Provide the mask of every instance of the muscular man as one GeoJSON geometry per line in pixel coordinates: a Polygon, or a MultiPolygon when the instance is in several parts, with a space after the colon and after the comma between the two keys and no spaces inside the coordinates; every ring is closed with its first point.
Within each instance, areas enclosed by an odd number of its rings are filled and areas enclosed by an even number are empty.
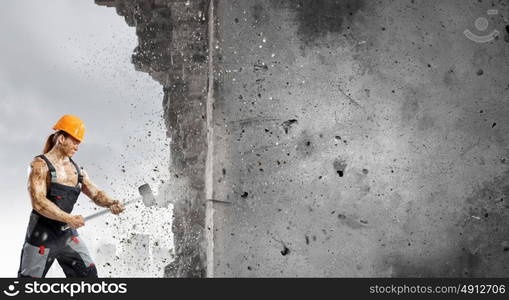
{"type": "Polygon", "coordinates": [[[21,256],[20,267],[18,273],[18,277],[44,277],[56,258],[67,277],[97,277],[97,270],[83,241],[78,238],[78,233],[76,229],[85,225],[82,215],[70,215],[81,191],[91,199],[99,206],[108,207],[114,215],[121,213],[124,209],[121,203],[111,198],[93,184],[88,176],[71,158],[78,150],[79,144],[83,141],[85,130],[83,122],[75,116],[69,115],[64,115],[53,128],[55,132],[48,137],[42,155],[36,157],[31,164],[31,170],[28,182],[28,189],[31,199],[33,209],[31,213],[21,256]],[[62,230],[67,223],[70,229],[62,230]]]}

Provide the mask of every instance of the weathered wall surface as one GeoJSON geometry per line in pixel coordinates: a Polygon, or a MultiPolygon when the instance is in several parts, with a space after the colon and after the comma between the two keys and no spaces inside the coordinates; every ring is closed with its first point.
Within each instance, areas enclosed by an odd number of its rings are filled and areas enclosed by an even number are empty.
{"type": "Polygon", "coordinates": [[[97,4],[114,5],[130,26],[136,26],[141,42],[132,59],[137,68],[150,74],[164,86],[166,119],[172,142],[172,171],[191,188],[175,205],[174,225],[177,259],[167,270],[166,276],[205,276],[205,265],[212,276],[509,276],[509,190],[507,102],[509,95],[509,38],[506,1],[487,2],[455,0],[440,1],[266,0],[214,0],[215,37],[212,41],[214,73],[207,71],[207,1],[133,0],[96,0],[97,4]],[[487,43],[476,43],[466,38],[462,31],[474,28],[475,18],[484,16],[490,21],[487,31],[500,30],[499,37],[487,43]],[[212,152],[212,201],[207,212],[212,221],[205,226],[205,163],[207,150],[212,152]],[[206,118],[212,122],[213,144],[207,149],[206,118]],[[210,74],[214,80],[213,98],[207,96],[207,79],[210,74]],[[209,235],[210,257],[205,256],[205,235],[209,235]],[[213,114],[206,115],[205,106],[213,101],[213,114]],[[498,9],[498,15],[487,16],[487,9],[498,9]]]}
{"type": "Polygon", "coordinates": [[[217,0],[216,67],[219,73],[215,95],[215,174],[214,197],[231,203],[214,202],[214,276],[507,276],[509,271],[509,184],[507,119],[509,94],[508,38],[505,30],[508,8],[505,1],[315,1],[217,0]],[[487,43],[476,43],[463,36],[464,29],[475,31],[474,19],[485,16],[490,22],[487,33],[494,29],[502,31],[499,38],[487,43]],[[499,9],[499,15],[487,16],[487,9],[499,9]]]}

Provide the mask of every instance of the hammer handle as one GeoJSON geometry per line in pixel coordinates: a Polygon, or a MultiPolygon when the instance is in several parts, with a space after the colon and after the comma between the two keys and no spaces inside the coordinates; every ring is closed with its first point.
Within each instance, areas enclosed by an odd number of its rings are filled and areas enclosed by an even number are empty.
{"type": "MultiPolygon", "coordinates": [[[[89,220],[94,219],[111,211],[107,208],[95,213],[85,217],[84,220],[84,221],[88,221],[89,220]]],[[[134,199],[122,204],[125,206],[126,206],[133,203],[137,201],[139,199],[134,199]]],[[[69,225],[65,225],[61,227],[61,228],[62,231],[66,230],[70,228],[69,225]]]]}

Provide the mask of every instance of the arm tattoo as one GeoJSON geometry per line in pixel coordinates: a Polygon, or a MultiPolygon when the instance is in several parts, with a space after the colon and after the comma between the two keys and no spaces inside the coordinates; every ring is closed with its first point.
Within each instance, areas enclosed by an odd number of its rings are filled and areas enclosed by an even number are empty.
{"type": "Polygon", "coordinates": [[[31,164],[32,169],[29,178],[28,185],[28,189],[31,199],[33,209],[46,217],[58,221],[65,222],[69,216],[66,212],[62,211],[58,206],[46,198],[47,186],[46,182],[47,170],[45,164],[42,160],[36,160],[31,164]]]}

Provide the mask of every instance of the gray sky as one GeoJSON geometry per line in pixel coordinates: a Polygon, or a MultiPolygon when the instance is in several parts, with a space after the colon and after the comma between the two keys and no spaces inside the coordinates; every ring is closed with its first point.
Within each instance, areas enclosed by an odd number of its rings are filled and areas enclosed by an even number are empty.
{"type": "MultiPolygon", "coordinates": [[[[26,188],[27,168],[33,157],[40,154],[46,137],[52,133],[51,127],[62,114],[75,114],[84,120],[87,130],[84,142],[74,159],[86,169],[94,182],[114,197],[125,201],[137,195],[137,187],[145,182],[150,183],[154,192],[168,176],[169,149],[162,117],[162,87],[146,74],[135,71],[129,59],[137,42],[134,28],[128,27],[123,18],[117,15],[114,9],[95,5],[93,0],[55,0],[51,1],[17,0],[4,2],[0,14],[0,170],[0,187],[3,192],[0,208],[2,214],[0,232],[3,241],[0,258],[0,277],[15,277],[18,267],[20,253],[31,207],[26,188]]],[[[146,227],[147,212],[135,212],[131,209],[122,219],[110,216],[87,224],[80,232],[93,254],[105,243],[116,244],[123,234],[160,232],[161,226],[168,230],[171,209],[152,210],[148,216],[159,221],[146,227]],[[131,229],[136,222],[140,225],[137,232],[131,229]]],[[[87,197],[82,194],[73,213],[89,214],[93,206],[87,197]]],[[[100,276],[121,276],[123,271],[110,274],[99,266],[100,276]]],[[[50,275],[63,276],[60,270],[51,270],[50,275]]],[[[168,235],[163,243],[169,243],[168,235]]]]}

